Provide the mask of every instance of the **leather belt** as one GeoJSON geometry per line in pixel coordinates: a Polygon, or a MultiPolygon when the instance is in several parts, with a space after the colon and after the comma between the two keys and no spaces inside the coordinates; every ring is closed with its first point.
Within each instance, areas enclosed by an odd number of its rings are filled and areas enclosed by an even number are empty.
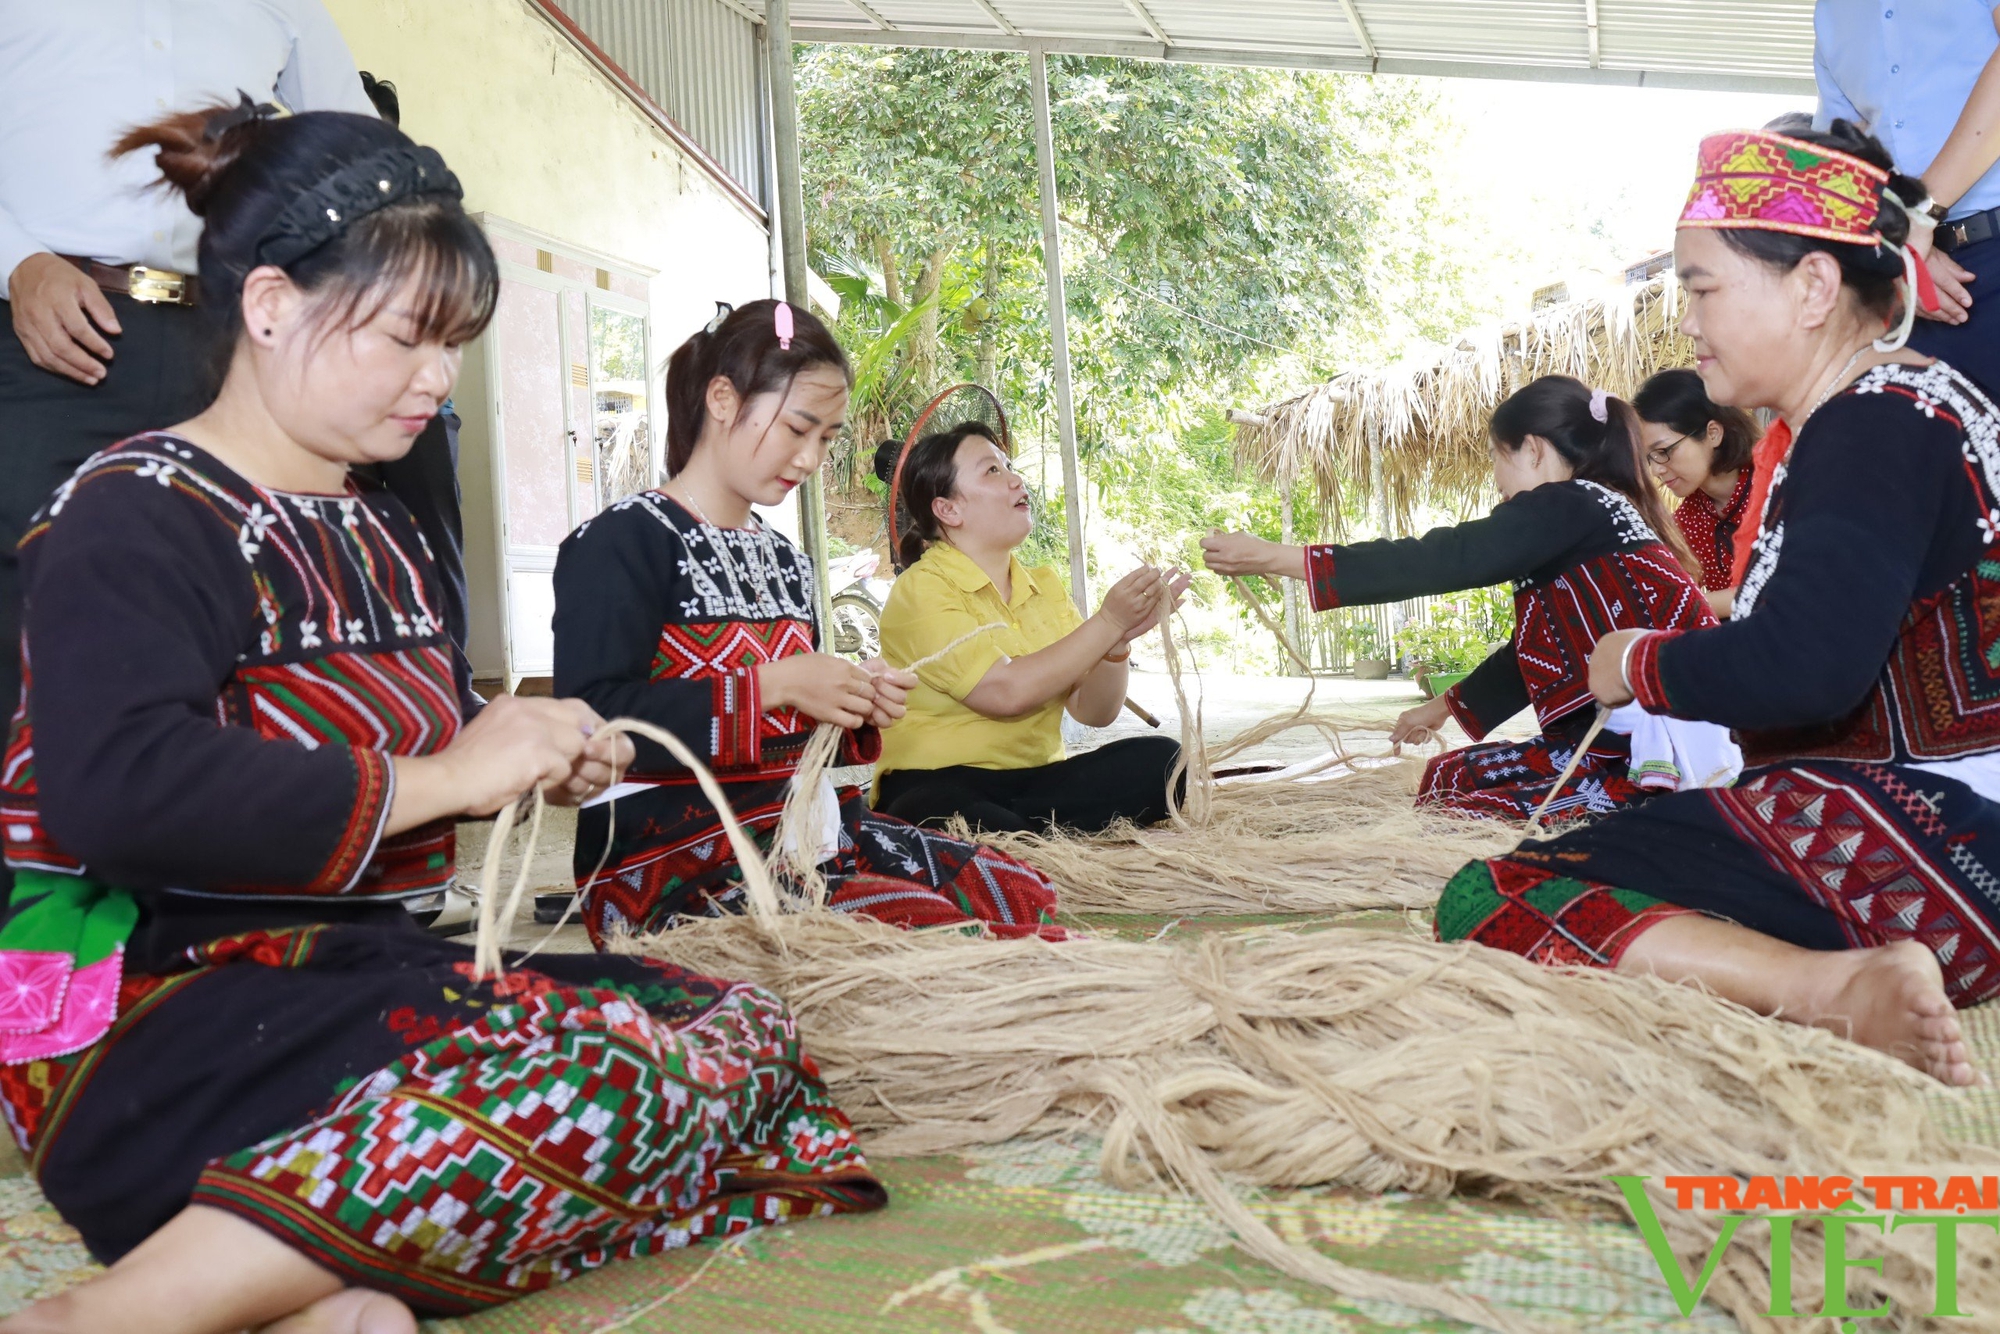
{"type": "Polygon", "coordinates": [[[1936,231],[1934,243],[1937,249],[1950,253],[1966,246],[1991,240],[2000,235],[2000,209],[1990,209],[1940,224],[1936,231]]]}
{"type": "Polygon", "coordinates": [[[59,257],[76,267],[105,291],[123,295],[141,303],[192,306],[198,304],[199,278],[141,265],[115,266],[78,256],[63,255],[59,257]]]}

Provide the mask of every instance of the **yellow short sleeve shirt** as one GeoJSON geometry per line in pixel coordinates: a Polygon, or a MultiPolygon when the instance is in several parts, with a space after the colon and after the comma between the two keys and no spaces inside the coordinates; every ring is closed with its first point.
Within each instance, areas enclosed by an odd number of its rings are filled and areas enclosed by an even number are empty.
{"type": "Polygon", "coordinates": [[[1010,558],[1011,600],[1003,600],[996,586],[970,558],[948,544],[937,543],[895,581],[882,617],[883,657],[896,665],[920,662],[980,626],[998,623],[1002,628],[979,634],[941,659],[918,669],[919,685],[909,693],[907,715],[885,731],[878,773],[962,765],[992,769],[1026,768],[1055,763],[1065,758],[1060,721],[1065,701],[1058,697],[1028,715],[1009,719],[989,719],[961,702],[997,663],[1048,648],[1083,623],[1053,567],[1029,570],[1010,558]]]}

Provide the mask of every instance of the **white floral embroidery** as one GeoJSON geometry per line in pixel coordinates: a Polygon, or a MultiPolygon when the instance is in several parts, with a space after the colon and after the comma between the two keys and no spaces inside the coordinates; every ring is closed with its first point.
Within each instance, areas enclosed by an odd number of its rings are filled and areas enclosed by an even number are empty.
{"type": "Polygon", "coordinates": [[[1577,479],[1578,483],[1587,489],[1611,512],[1621,540],[1627,544],[1640,545],[1661,540],[1636,506],[1626,495],[1597,482],[1585,479],[1577,479]]]}
{"type": "Polygon", "coordinates": [[[642,492],[611,507],[615,511],[637,506],[678,538],[684,554],[676,558],[675,569],[693,585],[693,597],[681,601],[681,615],[688,620],[765,620],[787,618],[815,622],[813,570],[801,551],[790,540],[753,518],[750,528],[724,529],[699,523],[658,492],[642,492]]]}
{"type": "Polygon", "coordinates": [[[179,471],[175,465],[150,458],[133,471],[136,477],[155,479],[160,486],[170,486],[172,477],[179,471]]]}
{"type": "Polygon", "coordinates": [[[308,619],[300,621],[300,648],[312,648],[322,646],[323,642],[318,633],[318,625],[316,621],[308,619]]]}
{"type": "MultiPolygon", "coordinates": [[[[1979,388],[1941,360],[1925,367],[1890,364],[1877,367],[1866,373],[1850,392],[1856,395],[1879,395],[1894,387],[1910,391],[1915,409],[1934,421],[1941,409],[1963,428],[1962,456],[1981,471],[1988,494],[2000,494],[2000,410],[1979,388]]],[[[1774,471],[1759,521],[1759,533],[1732,615],[1739,620],[1753,612],[1762,590],[1775,571],[1783,543],[1784,525],[1782,518],[1772,521],[1771,514],[1789,471],[1783,463],[1774,471]]],[[[1989,511],[1975,519],[1982,537],[1990,543],[2000,531],[2000,511],[1989,511]]]]}

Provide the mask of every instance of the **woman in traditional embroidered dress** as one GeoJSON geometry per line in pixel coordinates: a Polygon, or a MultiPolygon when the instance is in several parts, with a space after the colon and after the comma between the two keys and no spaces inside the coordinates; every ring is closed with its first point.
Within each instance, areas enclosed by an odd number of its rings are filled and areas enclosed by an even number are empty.
{"type": "Polygon", "coordinates": [[[1735,536],[1744,523],[1754,476],[1752,453],[1759,434],[1751,417],[1740,409],[1720,406],[1710,400],[1696,371],[1673,368],[1650,377],[1634,396],[1633,406],[1639,417],[1641,446],[1652,475],[1681,501],[1672,518],[1700,568],[1700,582],[1717,617],[1727,619],[1736,581],[1734,553],[1735,536]]]}
{"type": "Polygon", "coordinates": [[[413,1334],[414,1313],[467,1313],[604,1264],[767,1223],[883,1203],[780,1002],[764,991],[630,960],[568,955],[481,980],[469,948],[429,937],[402,905],[452,879],[454,823],[534,788],[570,804],[601,791],[631,750],[578,701],[496,699],[465,725],[436,572],[406,509],[349,481],[349,466],[400,457],[452,389],[462,343],[487,323],[497,294],[496,263],[441,159],[374,118],[320,112],[276,119],[245,101],[241,108],[173,117],[127,136],[121,151],[149,148],[204,221],[199,276],[227,371],[213,406],[189,421],[103,450],[58,491],[23,541],[26,683],[0,790],[14,888],[0,932],[0,1103],[46,1195],[110,1272],[0,1322],[6,1332],[413,1334]]]}
{"type": "MultiPolygon", "coordinates": [[[[1522,387],[1495,411],[1490,427],[1495,482],[1503,501],[1487,518],[1433,530],[1422,538],[1290,547],[1243,535],[1213,534],[1203,542],[1208,565],[1219,573],[1282,575],[1306,580],[1314,610],[1451,593],[1513,580],[1516,622],[1511,640],[1438,698],[1401,715],[1392,736],[1400,742],[1456,719],[1475,743],[1531,704],[1543,731],[1530,741],[1475,744],[1440,755],[1426,767],[1417,801],[1477,816],[1526,820],[1550,792],[1593,719],[1585,666],[1598,638],[1621,627],[1693,628],[1714,620],[1676,547],[1679,541],[1656,491],[1642,478],[1635,419],[1628,405],[1573,379],[1551,376],[1522,387]]],[[[1633,775],[1629,738],[1608,730],[1589,748],[1547,814],[1570,819],[1606,813],[1647,795],[1633,775]]]]}
{"type": "Polygon", "coordinates": [[[1558,965],[1588,964],[1694,982],[1762,1012],[1847,1033],[1956,1085],[1976,1078],[1953,1010],[2000,994],[2000,627],[1991,611],[2000,590],[2000,412],[1954,369],[1901,349],[1927,276],[1908,243],[1924,194],[1921,182],[1894,175],[1880,144],[1841,121],[1825,134],[1732,133],[1707,139],[1675,249],[1703,381],[1716,402],[1777,412],[1780,450],[1733,620],[1715,629],[1607,635],[1591,658],[1591,687],[1602,702],[1736,727],[1750,767],[1733,789],[1676,793],[1553,840],[1527,842],[1509,856],[1469,865],[1447,887],[1436,918],[1441,939],[1469,939],[1558,965]],[[1901,331],[1876,341],[1901,307],[1901,331]],[[1908,264],[1918,292],[1898,290],[1908,264]]]}
{"type": "MultiPolygon", "coordinates": [[[[752,506],[779,504],[819,468],[844,420],[851,378],[845,355],[819,320],[785,303],[766,300],[737,309],[677,349],[668,368],[667,485],[620,502],[573,533],[560,548],[555,575],[555,689],[608,715],[639,717],[672,731],[707,760],[748,831],[769,843],[803,750],[817,723],[845,728],[840,764],[869,764],[880,754],[880,730],[903,715],[910,677],[877,661],[861,667],[818,648],[812,567],[795,545],[757,519],[752,506]]],[[[613,932],[662,930],[681,917],[742,910],[741,876],[714,809],[688,772],[653,742],[640,741],[636,765],[613,804],[595,804],[580,813],[574,861],[586,928],[600,945],[613,932]]],[[[833,907],[911,926],[982,921],[999,934],[1061,936],[1052,923],[1055,895],[1045,876],[1003,854],[875,814],[854,789],[823,801],[830,827],[815,832],[833,907]]]]}
{"type": "Polygon", "coordinates": [[[1188,577],[1141,566],[1112,586],[1093,617],[1081,617],[1054,567],[1026,568],[1014,554],[1034,526],[1027,487],[985,425],[968,423],[920,439],[903,459],[896,441],[879,448],[874,465],[886,484],[898,466],[897,579],[882,616],[883,652],[898,662],[919,663],[908,716],[884,740],[875,799],[881,809],[912,822],[943,825],[955,816],[992,831],[1103,830],[1120,819],[1147,825],[1166,818],[1180,746],[1171,737],[1145,736],[1116,740],[1073,757],[1066,756],[1060,724],[1065,713],[1089,727],[1115,722],[1126,696],[1131,643],[1157,625],[1165,599],[1177,606],[1188,577]]]}

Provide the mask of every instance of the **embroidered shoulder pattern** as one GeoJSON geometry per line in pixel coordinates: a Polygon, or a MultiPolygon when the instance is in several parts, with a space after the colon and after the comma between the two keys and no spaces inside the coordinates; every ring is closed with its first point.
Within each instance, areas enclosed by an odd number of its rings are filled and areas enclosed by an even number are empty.
{"type": "Polygon", "coordinates": [[[211,467],[206,456],[171,434],[157,433],[133,438],[93,456],[54,492],[39,527],[63,512],[80,488],[96,479],[121,473],[153,482],[194,502],[233,534],[234,543],[249,572],[258,605],[256,632],[238,657],[243,662],[308,658],[322,653],[404,651],[440,641],[444,633],[443,611],[432,603],[422,567],[369,501],[357,494],[311,495],[270,491],[211,467]]]}
{"type": "MultiPolygon", "coordinates": [[[[1962,427],[1962,455],[1979,473],[1984,483],[1978,526],[1982,540],[1990,546],[2000,536],[2000,409],[1974,384],[1941,360],[1925,368],[1891,363],[1869,370],[1848,392],[1857,396],[1893,393],[1908,400],[1912,410],[1931,420],[1942,414],[1962,427]]],[[[1752,548],[1750,565],[1738,593],[1733,614],[1738,619],[1752,614],[1762,590],[1778,567],[1785,527],[1782,515],[1773,522],[1770,514],[1788,476],[1789,458],[1775,468],[1758,521],[1760,532],[1752,548]]]]}
{"type": "Polygon", "coordinates": [[[785,537],[758,521],[748,529],[727,529],[695,521],[657,492],[643,492],[615,503],[613,511],[636,508],[673,534],[680,550],[676,574],[683,583],[677,613],[681,619],[692,622],[797,620],[815,624],[813,571],[800,550],[785,537]]]}
{"type": "Polygon", "coordinates": [[[1585,479],[1575,479],[1583,487],[1610,512],[1622,544],[1637,546],[1662,541],[1634,503],[1625,495],[1600,483],[1585,479]]]}

